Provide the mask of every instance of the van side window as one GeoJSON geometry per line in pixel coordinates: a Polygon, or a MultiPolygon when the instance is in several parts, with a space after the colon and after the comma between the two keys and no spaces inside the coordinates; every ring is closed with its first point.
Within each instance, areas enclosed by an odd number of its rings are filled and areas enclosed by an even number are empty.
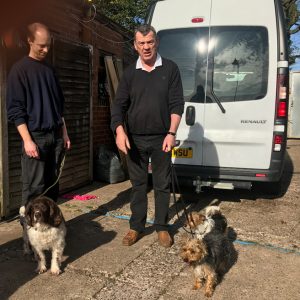
{"type": "Polygon", "coordinates": [[[262,27],[221,27],[213,28],[211,34],[211,41],[213,44],[212,62],[213,61],[212,70],[212,94],[217,97],[222,102],[227,102],[251,100],[256,100],[261,99],[266,95],[268,78],[268,34],[266,28],[262,27]]]}

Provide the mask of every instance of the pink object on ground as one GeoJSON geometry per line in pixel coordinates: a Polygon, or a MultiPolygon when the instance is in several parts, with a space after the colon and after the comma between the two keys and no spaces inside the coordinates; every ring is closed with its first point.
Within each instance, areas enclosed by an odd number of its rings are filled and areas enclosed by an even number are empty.
{"type": "Polygon", "coordinates": [[[87,195],[78,195],[66,194],[61,197],[64,199],[71,199],[80,201],[84,201],[94,199],[98,197],[94,195],[85,194],[87,195]]]}

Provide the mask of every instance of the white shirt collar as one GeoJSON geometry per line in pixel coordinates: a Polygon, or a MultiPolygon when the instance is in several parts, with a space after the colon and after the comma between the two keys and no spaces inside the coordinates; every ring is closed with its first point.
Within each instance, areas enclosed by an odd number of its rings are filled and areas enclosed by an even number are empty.
{"type": "MultiPolygon", "coordinates": [[[[155,69],[157,67],[162,66],[162,59],[159,53],[157,53],[156,60],[154,65],[152,69],[151,70],[151,71],[155,69]]],[[[136,69],[141,69],[145,71],[147,70],[143,67],[141,60],[141,58],[139,57],[136,63],[136,69]]]]}

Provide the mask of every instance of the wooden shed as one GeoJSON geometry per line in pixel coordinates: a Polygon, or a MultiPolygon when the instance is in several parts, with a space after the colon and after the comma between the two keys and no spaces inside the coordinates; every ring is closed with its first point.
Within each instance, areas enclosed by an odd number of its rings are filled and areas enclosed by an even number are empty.
{"type": "MultiPolygon", "coordinates": [[[[85,0],[45,0],[41,1],[29,0],[25,13],[18,21],[1,24],[0,32],[2,39],[0,47],[0,86],[1,108],[0,120],[1,124],[0,151],[0,218],[6,217],[17,212],[21,202],[21,166],[20,162],[21,148],[21,140],[17,131],[13,124],[8,124],[6,117],[5,96],[6,78],[12,64],[28,53],[28,47],[22,35],[22,28],[32,22],[42,22],[48,26],[53,36],[51,50],[47,58],[55,68],[65,96],[65,118],[72,145],[72,149],[68,152],[62,176],[60,180],[60,190],[64,192],[85,185],[93,180],[93,158],[100,144],[112,145],[115,143],[109,126],[110,118],[108,75],[106,71],[105,58],[110,57],[117,64],[122,66],[131,62],[134,56],[131,44],[131,35],[123,28],[97,12],[94,7],[85,0]]],[[[15,0],[16,8],[11,5],[6,9],[8,15],[23,5],[23,0],[15,0]]]]}

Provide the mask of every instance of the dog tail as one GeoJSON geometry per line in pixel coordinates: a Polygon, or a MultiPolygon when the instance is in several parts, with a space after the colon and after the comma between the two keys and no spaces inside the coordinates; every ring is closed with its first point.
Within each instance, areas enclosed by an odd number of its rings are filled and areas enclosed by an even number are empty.
{"type": "Polygon", "coordinates": [[[210,206],[206,208],[206,217],[209,218],[213,219],[215,223],[215,229],[218,231],[226,234],[227,230],[227,220],[225,216],[222,213],[219,207],[217,206],[210,206]]]}
{"type": "Polygon", "coordinates": [[[208,206],[206,209],[206,213],[205,213],[207,218],[217,214],[221,214],[221,212],[220,207],[216,206],[208,206]]]}

